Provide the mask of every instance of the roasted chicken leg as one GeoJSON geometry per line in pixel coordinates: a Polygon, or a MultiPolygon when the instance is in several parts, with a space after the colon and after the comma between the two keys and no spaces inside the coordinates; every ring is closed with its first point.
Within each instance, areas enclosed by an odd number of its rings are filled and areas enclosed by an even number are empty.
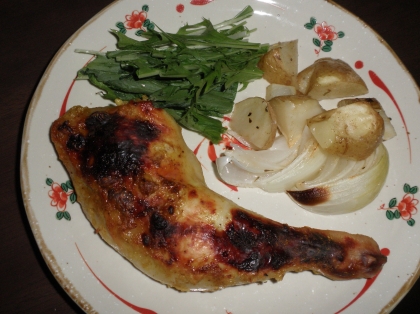
{"type": "Polygon", "coordinates": [[[286,272],[296,272],[308,270],[335,280],[373,277],[380,271],[387,258],[381,254],[376,242],[369,237],[336,231],[317,230],[307,227],[295,228],[271,220],[243,208],[210,190],[205,183],[200,164],[183,140],[180,128],[172,118],[163,109],[155,109],[150,102],[132,102],[126,105],[117,107],[93,108],[74,107],[52,124],[51,138],[60,159],[69,173],[83,210],[96,232],[111,246],[145,274],[166,285],[182,291],[212,291],[226,287],[270,280],[281,280],[286,272]]]}

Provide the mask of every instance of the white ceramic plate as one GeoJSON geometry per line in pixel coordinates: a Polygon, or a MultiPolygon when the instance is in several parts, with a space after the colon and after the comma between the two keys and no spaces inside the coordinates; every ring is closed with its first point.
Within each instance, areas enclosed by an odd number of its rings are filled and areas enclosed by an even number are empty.
{"type": "MultiPolygon", "coordinates": [[[[24,200],[29,221],[40,249],[53,274],[73,299],[87,312],[114,313],[284,313],[372,313],[389,312],[405,294],[419,276],[420,242],[420,223],[415,223],[418,199],[417,188],[420,183],[420,147],[417,142],[420,135],[418,96],[418,88],[398,59],[375,33],[355,17],[332,3],[320,0],[297,1],[293,0],[196,0],[188,1],[170,0],[151,0],[145,1],[127,0],[115,2],[100,12],[68,40],[52,61],[41,81],[30,106],[24,130],[21,174],[24,200]],[[398,135],[386,143],[390,156],[390,171],[385,186],[377,198],[367,207],[355,213],[337,216],[321,216],[302,210],[283,194],[268,194],[258,190],[240,189],[234,192],[215,179],[208,153],[209,143],[194,133],[184,132],[188,145],[195,150],[198,146],[197,156],[202,164],[207,182],[212,189],[244,206],[281,222],[296,226],[306,225],[317,228],[334,229],[372,236],[388,256],[388,262],[375,280],[357,280],[336,282],[309,273],[287,274],[282,282],[231,288],[213,293],[181,293],[150,280],[103,242],[94,232],[75,199],[71,185],[65,185],[69,177],[58,159],[48,136],[50,124],[60,115],[60,111],[75,105],[100,106],[109,104],[97,94],[98,90],[85,81],[74,82],[76,71],[88,61],[90,56],[73,52],[75,48],[115,50],[115,38],[108,33],[109,29],[124,25],[129,36],[136,37],[136,29],[130,29],[127,20],[142,16],[165,30],[174,31],[186,23],[196,23],[204,16],[216,23],[233,16],[249,3],[256,13],[248,22],[249,28],[258,28],[249,40],[269,43],[299,39],[299,71],[321,57],[340,58],[350,64],[367,83],[370,97],[377,97],[391,118],[398,135]],[[314,31],[314,24],[319,24],[332,34],[330,42],[314,31]]],[[[259,81],[238,95],[238,100],[251,96],[264,96],[264,84],[259,81]]],[[[332,101],[321,103],[327,107],[332,105],[332,101]]]]}

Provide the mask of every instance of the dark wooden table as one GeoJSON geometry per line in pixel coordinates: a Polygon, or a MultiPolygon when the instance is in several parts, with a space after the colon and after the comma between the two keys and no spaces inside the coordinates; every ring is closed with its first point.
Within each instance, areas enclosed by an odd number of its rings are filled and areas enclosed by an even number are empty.
{"type": "MultiPolygon", "coordinates": [[[[0,202],[1,206],[0,233],[0,288],[0,313],[77,313],[81,311],[58,284],[50,272],[40,254],[30,229],[22,202],[19,178],[21,137],[25,115],[37,84],[49,62],[65,40],[101,9],[113,1],[107,0],[63,0],[59,1],[47,0],[28,1],[24,0],[1,0],[0,5],[1,44],[0,53],[0,140],[0,202]]],[[[357,15],[381,35],[394,50],[419,84],[420,80],[420,34],[418,1],[410,0],[336,0],[340,5],[357,15]]],[[[418,282],[392,313],[418,313],[420,306],[420,282],[418,282]]]]}

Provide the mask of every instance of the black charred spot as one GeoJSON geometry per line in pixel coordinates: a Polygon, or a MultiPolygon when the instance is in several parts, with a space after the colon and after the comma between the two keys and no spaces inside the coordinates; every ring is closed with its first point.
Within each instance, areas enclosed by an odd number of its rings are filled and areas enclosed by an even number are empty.
{"type": "Polygon", "coordinates": [[[334,256],[335,259],[339,262],[344,262],[345,258],[345,257],[342,251],[340,250],[339,252],[338,250],[334,256]]]}
{"type": "Polygon", "coordinates": [[[69,121],[67,120],[62,123],[62,124],[57,127],[57,130],[61,132],[66,131],[64,132],[72,133],[74,132],[70,125],[69,126],[69,121]]]}
{"type": "Polygon", "coordinates": [[[175,214],[174,213],[174,206],[170,205],[168,208],[168,213],[171,215],[175,214]]]}
{"type": "Polygon", "coordinates": [[[260,256],[258,252],[252,252],[249,256],[249,257],[244,260],[240,263],[235,265],[239,270],[243,270],[247,272],[251,272],[256,271],[260,268],[260,256]]]}
{"type": "Polygon", "coordinates": [[[150,220],[150,224],[153,229],[158,230],[163,230],[167,228],[168,226],[168,221],[162,216],[159,213],[155,212],[154,212],[151,217],[150,220]]]}
{"type": "Polygon", "coordinates": [[[148,121],[144,121],[131,119],[121,116],[117,113],[110,114],[103,111],[93,112],[85,121],[88,134],[84,140],[85,142],[82,154],[82,168],[86,174],[88,174],[99,180],[104,177],[111,176],[119,176],[136,175],[140,170],[143,163],[142,158],[147,152],[149,143],[157,138],[160,133],[158,127],[148,121]]]}
{"type": "Polygon", "coordinates": [[[325,202],[329,200],[330,196],[330,192],[328,188],[326,187],[315,187],[317,188],[313,188],[301,191],[287,191],[287,192],[296,202],[300,204],[309,206],[313,206],[324,203],[325,202]]]}
{"type": "Polygon", "coordinates": [[[147,234],[142,234],[142,241],[143,245],[148,246],[150,245],[151,239],[150,241],[150,236],[147,234]]]}
{"type": "Polygon", "coordinates": [[[101,130],[102,126],[106,125],[109,120],[111,119],[111,115],[109,113],[102,111],[98,111],[93,113],[86,119],[86,126],[89,131],[94,133],[98,131],[99,130],[101,130]]]}
{"type": "Polygon", "coordinates": [[[249,231],[245,229],[237,229],[232,225],[230,225],[227,230],[226,233],[228,238],[233,245],[240,250],[244,252],[248,252],[252,250],[255,247],[257,239],[256,235],[249,231]]]}
{"type": "Polygon", "coordinates": [[[66,144],[67,148],[71,150],[81,150],[85,145],[85,139],[82,135],[78,134],[73,134],[69,136],[69,137],[66,144]]]}
{"type": "Polygon", "coordinates": [[[281,268],[282,266],[286,265],[290,262],[292,258],[286,252],[282,251],[272,252],[270,263],[273,270],[277,270],[281,268]]]}

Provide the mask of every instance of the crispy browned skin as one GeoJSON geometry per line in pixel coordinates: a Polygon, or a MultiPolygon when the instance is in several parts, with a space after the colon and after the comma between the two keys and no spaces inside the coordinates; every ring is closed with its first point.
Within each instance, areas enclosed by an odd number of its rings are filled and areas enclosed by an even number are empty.
{"type": "Polygon", "coordinates": [[[164,110],[154,109],[149,101],[116,107],[88,109],[76,106],[52,124],[51,137],[60,158],[70,175],[83,210],[97,232],[104,240],[146,274],[158,281],[182,291],[196,290],[211,291],[230,286],[266,281],[270,279],[281,280],[286,272],[309,270],[332,279],[368,278],[378,274],[386,260],[374,240],[366,236],[334,231],[317,230],[308,227],[294,228],[271,220],[240,207],[231,201],[217,194],[206,187],[199,162],[183,140],[180,128],[164,110]]]}

